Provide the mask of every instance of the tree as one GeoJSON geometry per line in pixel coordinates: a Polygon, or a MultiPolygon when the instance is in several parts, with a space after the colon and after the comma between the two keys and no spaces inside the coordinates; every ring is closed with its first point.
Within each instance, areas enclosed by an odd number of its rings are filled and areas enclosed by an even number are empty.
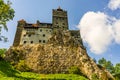
{"type": "Polygon", "coordinates": [[[0,0],[0,41],[4,41],[2,40],[7,41],[7,37],[6,39],[5,37],[1,35],[1,29],[4,28],[7,32],[8,30],[6,23],[8,22],[8,21],[13,19],[14,15],[14,11],[11,7],[11,5],[10,7],[11,3],[12,2],[8,1],[6,3],[2,0],[0,0]]]}
{"type": "Polygon", "coordinates": [[[112,65],[111,61],[108,61],[104,58],[103,58],[99,60],[98,63],[100,65],[107,69],[115,78],[115,80],[120,80],[120,63],[117,63],[114,67],[113,64],[112,65]]]}
{"type": "Polygon", "coordinates": [[[112,61],[108,61],[104,58],[103,58],[99,60],[98,59],[98,64],[102,66],[107,69],[110,73],[114,73],[114,68],[112,63],[110,62],[112,61]]]}
{"type": "Polygon", "coordinates": [[[115,66],[115,73],[120,73],[120,63],[117,63],[115,66]]]}
{"type": "Polygon", "coordinates": [[[115,68],[115,72],[113,76],[117,79],[115,80],[120,80],[120,63],[117,63],[114,68],[115,68]]]}
{"type": "Polygon", "coordinates": [[[5,55],[5,51],[6,53],[7,49],[2,48],[4,49],[0,49],[0,59],[1,61],[4,57],[5,55]]]}

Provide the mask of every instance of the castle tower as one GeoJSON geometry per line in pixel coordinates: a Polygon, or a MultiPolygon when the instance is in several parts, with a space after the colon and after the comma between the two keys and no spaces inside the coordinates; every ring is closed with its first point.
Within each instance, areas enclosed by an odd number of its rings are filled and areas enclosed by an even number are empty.
{"type": "Polygon", "coordinates": [[[54,30],[59,29],[68,30],[68,22],[67,11],[65,11],[59,7],[58,9],[53,9],[52,21],[53,27],[54,30]]]}
{"type": "Polygon", "coordinates": [[[25,26],[26,23],[23,19],[19,21],[18,22],[17,28],[14,41],[13,46],[18,46],[20,43],[22,32],[24,26],[25,26]]]}
{"type": "Polygon", "coordinates": [[[74,30],[69,30],[68,27],[68,20],[67,11],[65,11],[59,7],[58,9],[53,9],[52,19],[52,23],[45,23],[37,21],[37,23],[28,23],[24,20],[23,19],[19,21],[18,22],[17,28],[14,41],[13,46],[17,46],[27,44],[44,44],[48,42],[48,41],[54,33],[55,33],[59,30],[62,30],[60,31],[65,30],[66,32],[66,30],[70,32],[71,36],[72,36],[79,42],[80,42],[81,45],[82,43],[82,38],[81,40],[79,29],[78,31],[74,30]]]}

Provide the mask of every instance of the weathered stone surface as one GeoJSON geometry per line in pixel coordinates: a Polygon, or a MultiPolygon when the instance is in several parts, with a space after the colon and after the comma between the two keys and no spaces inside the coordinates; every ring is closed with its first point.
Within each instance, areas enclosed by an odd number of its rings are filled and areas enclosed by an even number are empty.
{"type": "Polygon", "coordinates": [[[19,60],[24,60],[26,65],[31,69],[31,71],[39,73],[68,73],[68,69],[73,66],[77,66],[81,71],[84,74],[90,79],[91,79],[92,75],[95,74],[100,78],[103,80],[109,80],[110,77],[112,79],[110,80],[114,80],[111,74],[104,69],[100,69],[96,64],[87,54],[86,49],[82,46],[84,45],[79,45],[79,41],[77,40],[73,37],[71,37],[69,32],[65,31],[64,30],[62,34],[61,31],[59,31],[55,33],[49,41],[48,44],[43,45],[43,44],[24,45],[21,45],[17,47],[11,47],[6,54],[6,60],[11,62],[15,65],[21,61],[19,60]]]}

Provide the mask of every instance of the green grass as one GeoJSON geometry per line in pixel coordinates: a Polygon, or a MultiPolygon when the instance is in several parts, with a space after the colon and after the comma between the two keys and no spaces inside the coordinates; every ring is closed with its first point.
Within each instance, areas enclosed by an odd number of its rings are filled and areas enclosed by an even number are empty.
{"type": "Polygon", "coordinates": [[[0,80],[89,80],[84,77],[79,75],[71,74],[40,74],[29,72],[21,72],[17,70],[14,69],[9,63],[4,61],[0,61],[0,80]]]}

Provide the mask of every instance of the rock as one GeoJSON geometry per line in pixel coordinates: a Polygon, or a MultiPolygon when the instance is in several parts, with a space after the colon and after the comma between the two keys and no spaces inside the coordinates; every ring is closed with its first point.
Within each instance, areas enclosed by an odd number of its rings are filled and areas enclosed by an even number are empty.
{"type": "Polygon", "coordinates": [[[51,37],[47,44],[38,44],[26,45],[22,45],[15,47],[14,46],[9,49],[6,54],[6,60],[12,62],[13,65],[19,65],[17,64],[21,61],[19,60],[24,60],[27,67],[29,67],[30,71],[40,73],[46,74],[53,73],[68,73],[68,69],[73,66],[77,66],[81,71],[84,75],[85,75],[90,79],[91,79],[93,74],[95,74],[102,80],[110,80],[108,79],[114,80],[113,76],[107,71],[104,69],[99,68],[95,62],[88,56],[86,50],[83,45],[82,45],[73,37],[71,37],[69,32],[65,31],[61,32],[62,31],[59,31],[51,37]]]}

